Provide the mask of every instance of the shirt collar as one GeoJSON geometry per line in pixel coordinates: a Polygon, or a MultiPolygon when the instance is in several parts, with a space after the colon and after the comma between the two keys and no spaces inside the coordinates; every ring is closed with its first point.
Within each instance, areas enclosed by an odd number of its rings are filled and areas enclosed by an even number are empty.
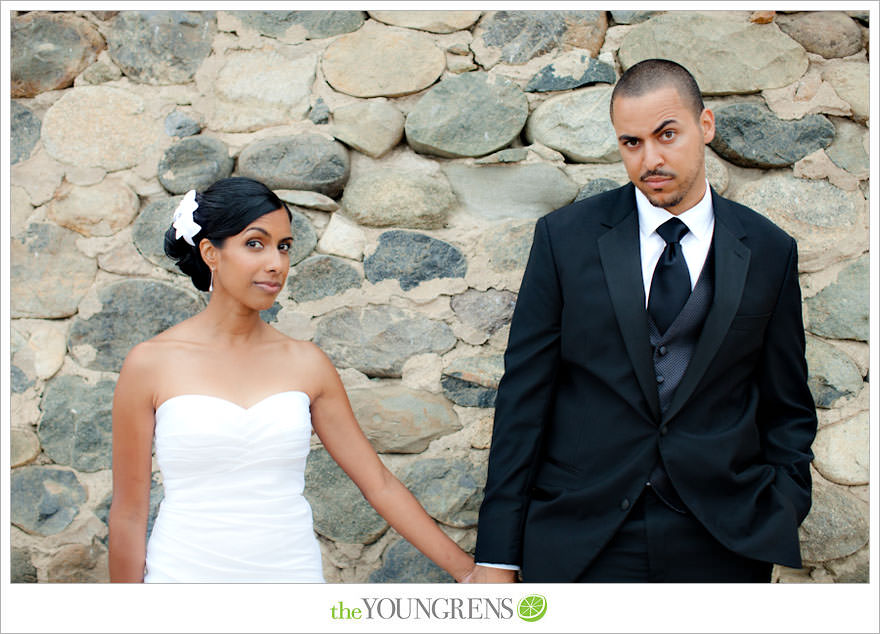
{"type": "Polygon", "coordinates": [[[702,198],[696,205],[676,216],[672,214],[665,209],[653,206],[642,192],[636,187],[635,191],[640,231],[644,238],[655,232],[658,227],[671,218],[678,217],[699,240],[704,240],[710,237],[714,222],[714,214],[712,204],[710,185],[706,180],[706,190],[702,198]]]}

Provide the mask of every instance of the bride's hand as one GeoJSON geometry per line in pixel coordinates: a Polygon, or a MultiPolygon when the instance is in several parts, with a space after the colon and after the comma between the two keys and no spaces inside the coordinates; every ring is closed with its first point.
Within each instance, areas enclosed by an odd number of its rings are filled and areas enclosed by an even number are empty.
{"type": "Polygon", "coordinates": [[[477,568],[475,564],[468,572],[456,580],[459,583],[472,583],[472,578],[477,568]]]}
{"type": "Polygon", "coordinates": [[[503,569],[487,566],[477,565],[462,580],[463,583],[515,583],[517,580],[517,574],[514,570],[503,569]]]}

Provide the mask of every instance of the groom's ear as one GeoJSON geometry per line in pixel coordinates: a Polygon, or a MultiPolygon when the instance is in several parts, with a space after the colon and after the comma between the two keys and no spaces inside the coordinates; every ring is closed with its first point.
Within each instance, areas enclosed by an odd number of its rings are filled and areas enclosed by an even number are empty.
{"type": "Polygon", "coordinates": [[[709,144],[714,138],[716,130],[715,125],[715,117],[713,112],[708,108],[704,108],[699,118],[699,123],[703,132],[704,144],[709,144]]]}

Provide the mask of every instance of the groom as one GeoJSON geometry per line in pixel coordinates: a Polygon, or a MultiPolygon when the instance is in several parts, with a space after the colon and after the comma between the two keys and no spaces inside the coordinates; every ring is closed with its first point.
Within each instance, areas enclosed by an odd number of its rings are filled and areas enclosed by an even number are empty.
{"type": "Polygon", "coordinates": [[[808,386],[795,241],[764,217],[711,191],[705,175],[704,146],[715,136],[714,115],[704,107],[698,86],[688,70],[668,60],[645,60],[625,71],[612,93],[611,117],[630,184],[562,208],[538,220],[511,327],[503,377],[498,392],[486,491],[479,518],[474,581],[513,581],[519,569],[524,582],[769,581],[773,562],[800,568],[798,528],[811,506],[810,448],[818,423],[808,386]]]}

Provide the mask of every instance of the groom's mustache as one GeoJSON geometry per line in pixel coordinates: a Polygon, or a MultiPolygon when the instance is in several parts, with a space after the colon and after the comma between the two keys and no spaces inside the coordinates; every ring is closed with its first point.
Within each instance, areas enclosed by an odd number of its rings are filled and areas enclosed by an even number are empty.
{"type": "Polygon", "coordinates": [[[648,177],[654,177],[675,178],[675,174],[661,170],[651,170],[644,173],[640,176],[640,180],[644,182],[648,177]]]}

